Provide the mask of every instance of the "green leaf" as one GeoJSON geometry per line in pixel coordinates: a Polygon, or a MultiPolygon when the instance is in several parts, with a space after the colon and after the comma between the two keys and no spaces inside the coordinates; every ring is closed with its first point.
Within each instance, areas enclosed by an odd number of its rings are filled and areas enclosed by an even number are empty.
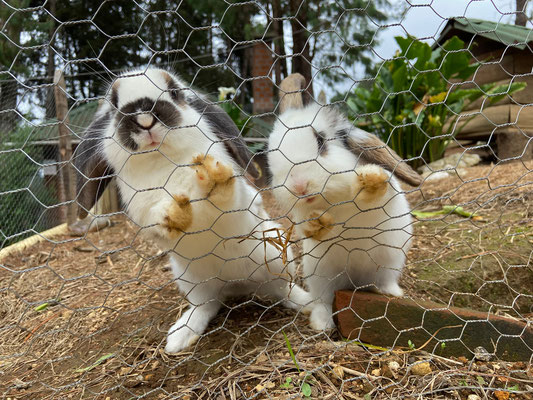
{"type": "Polygon", "coordinates": [[[302,394],[306,397],[310,397],[312,393],[312,392],[310,384],[304,381],[302,384],[301,389],[302,394]]]}
{"type": "Polygon", "coordinates": [[[457,76],[466,69],[468,69],[471,57],[471,55],[468,51],[464,50],[464,51],[459,50],[459,51],[450,52],[445,55],[442,63],[440,67],[440,71],[446,80],[457,76]]]}
{"type": "Polygon", "coordinates": [[[38,311],[43,311],[51,304],[47,302],[44,303],[34,308],[34,311],[40,312],[38,311]]]}
{"type": "Polygon", "coordinates": [[[406,37],[396,36],[395,39],[401,50],[401,55],[405,57],[406,53],[411,45],[415,40],[414,38],[410,36],[406,37]]]}
{"type": "Polygon", "coordinates": [[[92,370],[93,369],[108,359],[114,357],[115,355],[114,353],[110,353],[105,355],[104,355],[94,362],[94,363],[87,367],[81,368],[75,370],[76,373],[80,373],[92,370]]]}
{"type": "Polygon", "coordinates": [[[296,367],[299,373],[300,371],[300,369],[292,348],[292,347],[288,338],[284,331],[282,331],[282,333],[285,339],[286,345],[289,351],[290,357],[291,355],[292,360],[296,367]]]}
{"type": "Polygon", "coordinates": [[[480,385],[485,385],[486,383],[484,379],[482,378],[484,377],[478,376],[477,375],[477,380],[480,385]]]}
{"type": "Polygon", "coordinates": [[[407,74],[407,66],[403,65],[395,71],[392,73],[393,88],[395,92],[399,92],[407,89],[408,87],[406,86],[408,78],[407,74]]]}
{"type": "Polygon", "coordinates": [[[442,46],[443,49],[448,51],[459,50],[464,48],[464,41],[463,41],[456,36],[453,36],[453,37],[447,40],[442,46]]]}
{"type": "Polygon", "coordinates": [[[280,388],[287,389],[291,388],[292,386],[292,378],[288,377],[287,377],[284,383],[280,385],[280,388]]]}
{"type": "Polygon", "coordinates": [[[416,41],[413,45],[409,51],[411,54],[411,50],[415,55],[417,60],[414,66],[417,70],[422,70],[427,68],[426,64],[427,64],[431,57],[431,52],[432,54],[431,48],[428,44],[420,41],[416,41]]]}
{"type": "Polygon", "coordinates": [[[364,400],[371,400],[371,396],[370,393],[366,393],[364,396],[364,400]]]}
{"type": "Polygon", "coordinates": [[[515,82],[511,84],[504,84],[495,86],[486,92],[491,95],[489,98],[490,105],[496,103],[500,101],[507,96],[522,90],[528,85],[524,82],[515,82]],[[497,93],[498,95],[493,96],[497,93]]]}

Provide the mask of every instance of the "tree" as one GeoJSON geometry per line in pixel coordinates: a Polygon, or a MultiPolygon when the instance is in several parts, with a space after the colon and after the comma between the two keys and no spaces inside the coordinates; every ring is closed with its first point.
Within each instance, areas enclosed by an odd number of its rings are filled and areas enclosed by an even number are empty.
{"type": "Polygon", "coordinates": [[[526,26],[527,22],[526,9],[528,0],[516,0],[516,10],[515,25],[524,26],[526,26]]]}
{"type": "Polygon", "coordinates": [[[18,93],[18,79],[31,73],[33,65],[38,57],[30,49],[40,44],[43,38],[43,33],[47,27],[37,16],[23,10],[30,5],[30,0],[13,0],[0,8],[0,136],[9,134],[15,127],[18,119],[16,112],[18,93]]]}

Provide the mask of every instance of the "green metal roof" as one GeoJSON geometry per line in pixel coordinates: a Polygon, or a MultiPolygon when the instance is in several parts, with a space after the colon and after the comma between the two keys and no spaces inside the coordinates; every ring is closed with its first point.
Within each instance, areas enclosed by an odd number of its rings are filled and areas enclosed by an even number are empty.
{"type": "Polygon", "coordinates": [[[526,27],[503,23],[463,17],[450,19],[440,35],[442,37],[448,33],[452,29],[456,29],[470,33],[474,35],[478,35],[501,43],[507,46],[511,46],[516,47],[522,50],[525,49],[528,43],[533,41],[533,30],[526,27]]]}

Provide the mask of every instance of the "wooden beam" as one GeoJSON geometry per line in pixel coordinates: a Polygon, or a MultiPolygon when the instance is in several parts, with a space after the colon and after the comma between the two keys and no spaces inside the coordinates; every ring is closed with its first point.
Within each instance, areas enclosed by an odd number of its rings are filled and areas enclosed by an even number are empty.
{"type": "Polygon", "coordinates": [[[530,323],[517,319],[505,317],[486,312],[476,311],[417,299],[399,298],[391,298],[380,294],[365,292],[337,291],[334,303],[334,317],[341,334],[345,337],[376,346],[393,347],[403,352],[420,348],[440,356],[464,356],[472,359],[478,346],[482,346],[490,353],[503,360],[514,361],[527,361],[531,359],[531,349],[533,345],[533,328],[530,323]],[[410,340],[412,349],[408,347],[410,340]]]}
{"type": "Polygon", "coordinates": [[[68,127],[69,122],[68,115],[68,106],[66,86],[62,70],[56,70],[54,76],[54,93],[57,119],[58,121],[59,145],[59,150],[61,163],[60,168],[60,201],[65,204],[66,212],[63,212],[63,217],[69,226],[76,221],[77,215],[77,209],[75,200],[76,196],[76,180],[72,165],[72,145],[70,131],[68,127]]]}

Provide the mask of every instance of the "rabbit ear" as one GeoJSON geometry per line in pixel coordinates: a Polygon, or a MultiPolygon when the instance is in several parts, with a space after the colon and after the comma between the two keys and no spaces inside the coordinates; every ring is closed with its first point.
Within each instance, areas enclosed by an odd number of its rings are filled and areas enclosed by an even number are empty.
{"type": "Polygon", "coordinates": [[[309,95],[306,90],[306,80],[300,73],[294,73],[289,75],[284,79],[282,81],[280,85],[279,96],[280,100],[279,104],[280,114],[289,109],[300,109],[304,107],[304,104],[307,104],[309,95]]]}
{"type": "Polygon", "coordinates": [[[364,139],[359,135],[347,134],[343,135],[345,142],[350,150],[366,163],[377,164],[390,171],[401,180],[413,186],[419,186],[423,181],[422,177],[415,171],[388,146],[378,138],[365,132],[364,139]]]}
{"type": "Polygon", "coordinates": [[[88,128],[82,140],[74,152],[75,167],[77,171],[77,201],[79,205],[78,210],[78,216],[81,220],[87,216],[90,209],[94,206],[112,178],[111,169],[103,157],[101,151],[100,147],[102,143],[102,131],[109,121],[110,115],[104,115],[92,123],[88,128]]]}
{"type": "Polygon", "coordinates": [[[206,119],[216,135],[225,146],[231,156],[239,166],[255,180],[259,178],[261,174],[258,170],[256,163],[252,162],[253,153],[248,148],[235,124],[225,111],[221,108],[198,96],[187,100],[189,105],[197,111],[202,117],[206,119]]]}
{"type": "Polygon", "coordinates": [[[164,78],[167,84],[167,89],[171,97],[178,105],[182,105],[184,101],[184,96],[179,86],[175,80],[169,73],[165,71],[161,71],[164,78]]]}

